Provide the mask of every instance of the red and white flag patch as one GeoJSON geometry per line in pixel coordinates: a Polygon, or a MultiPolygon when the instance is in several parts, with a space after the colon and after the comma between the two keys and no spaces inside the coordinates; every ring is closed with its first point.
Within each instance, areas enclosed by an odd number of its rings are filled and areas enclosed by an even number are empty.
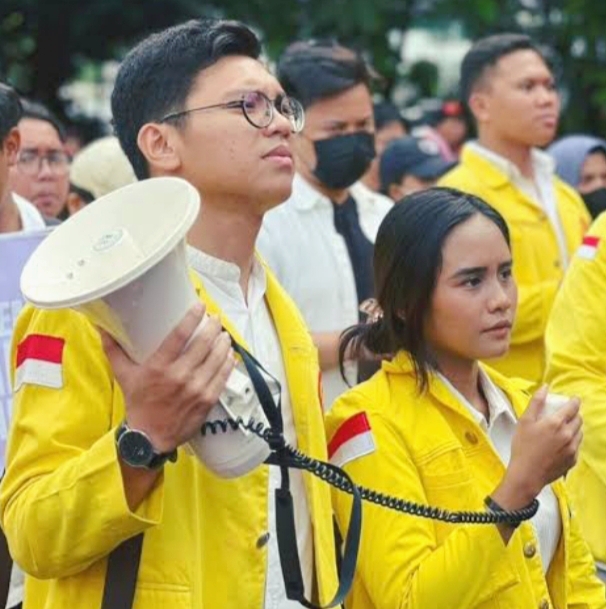
{"type": "Polygon", "coordinates": [[[593,260],[597,254],[600,242],[600,238],[595,236],[585,236],[583,240],[582,244],[579,248],[576,253],[578,257],[589,260],[593,260]]]}
{"type": "Polygon", "coordinates": [[[15,382],[15,391],[19,390],[22,385],[27,384],[50,388],[59,389],[63,387],[63,355],[65,344],[65,340],[61,338],[38,334],[30,334],[17,346],[17,356],[15,382]]]}
{"type": "Polygon", "coordinates": [[[370,454],[376,450],[374,439],[369,421],[365,412],[361,412],[346,420],[338,429],[329,443],[328,450],[329,458],[332,464],[338,467],[342,467],[346,464],[360,457],[370,454]]]}

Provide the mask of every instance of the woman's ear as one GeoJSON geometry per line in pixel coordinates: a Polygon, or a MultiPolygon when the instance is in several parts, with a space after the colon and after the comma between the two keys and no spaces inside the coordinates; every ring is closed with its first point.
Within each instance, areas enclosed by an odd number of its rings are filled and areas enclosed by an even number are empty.
{"type": "Polygon", "coordinates": [[[149,174],[154,175],[156,169],[157,173],[166,174],[170,174],[176,172],[181,165],[181,158],[178,150],[176,146],[176,140],[175,127],[167,124],[151,123],[147,123],[141,127],[137,139],[137,144],[141,152],[147,161],[149,168],[149,174]]]}

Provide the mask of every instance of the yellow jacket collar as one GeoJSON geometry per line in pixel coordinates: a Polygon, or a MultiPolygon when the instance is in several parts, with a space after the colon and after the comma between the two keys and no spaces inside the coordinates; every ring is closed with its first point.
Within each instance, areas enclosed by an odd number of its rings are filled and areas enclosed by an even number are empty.
{"type": "MultiPolygon", "coordinates": [[[[299,330],[299,325],[294,326],[291,322],[290,318],[293,313],[292,308],[278,305],[284,302],[285,293],[275,277],[261,257],[256,255],[266,274],[267,283],[266,294],[266,299],[282,346],[290,349],[306,345],[309,337],[299,330]]],[[[199,275],[194,271],[190,269],[190,277],[198,297],[206,304],[206,310],[209,315],[218,315],[225,330],[243,347],[250,350],[246,342],[237,330],[231,321],[223,312],[215,300],[211,297],[199,275]]]]}
{"type": "MultiPolygon", "coordinates": [[[[495,384],[505,393],[518,418],[524,412],[532,395],[530,391],[534,384],[521,379],[509,379],[490,367],[480,363],[482,369],[495,384]],[[519,399],[521,394],[527,396],[528,400],[519,399]]],[[[442,404],[471,419],[470,413],[458,400],[438,376],[430,372],[429,379],[428,393],[442,404]]],[[[413,361],[408,352],[402,350],[390,361],[383,362],[382,369],[389,374],[401,374],[410,376],[412,380],[416,383],[416,375],[413,361]]]]}
{"type": "Polygon", "coordinates": [[[496,189],[503,188],[511,185],[509,177],[492,163],[480,155],[469,146],[464,146],[461,156],[461,164],[467,167],[483,182],[491,188],[496,189]]]}

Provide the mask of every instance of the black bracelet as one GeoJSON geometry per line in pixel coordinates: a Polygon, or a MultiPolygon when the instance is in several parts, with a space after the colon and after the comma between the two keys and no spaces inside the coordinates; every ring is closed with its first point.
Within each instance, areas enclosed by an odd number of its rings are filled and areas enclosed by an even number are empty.
{"type": "Polygon", "coordinates": [[[509,511],[504,509],[489,496],[487,496],[484,501],[487,508],[492,512],[503,516],[502,522],[510,526],[515,529],[520,525],[522,521],[529,520],[536,515],[540,505],[538,500],[536,498],[526,507],[516,510],[509,511]]]}

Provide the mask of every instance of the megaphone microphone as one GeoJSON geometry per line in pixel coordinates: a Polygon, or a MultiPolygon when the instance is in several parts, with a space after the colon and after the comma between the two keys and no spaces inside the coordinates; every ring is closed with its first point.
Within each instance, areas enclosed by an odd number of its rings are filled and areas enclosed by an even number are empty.
{"type": "MultiPolygon", "coordinates": [[[[198,216],[200,205],[199,192],[184,179],[159,176],[128,185],[98,199],[55,229],[32,254],[21,274],[21,290],[26,300],[41,309],[73,308],[83,313],[92,323],[108,332],[134,361],[142,363],[152,354],[198,300],[189,276],[187,260],[186,235],[198,216]]],[[[189,441],[190,450],[215,474],[229,478],[244,475],[265,461],[271,452],[267,443],[242,427],[229,429],[220,435],[200,434],[189,441]]],[[[231,418],[246,422],[251,419],[268,424],[248,375],[234,368],[219,401],[210,411],[208,420],[231,418]]],[[[195,332],[208,320],[206,315],[195,332]]]]}

